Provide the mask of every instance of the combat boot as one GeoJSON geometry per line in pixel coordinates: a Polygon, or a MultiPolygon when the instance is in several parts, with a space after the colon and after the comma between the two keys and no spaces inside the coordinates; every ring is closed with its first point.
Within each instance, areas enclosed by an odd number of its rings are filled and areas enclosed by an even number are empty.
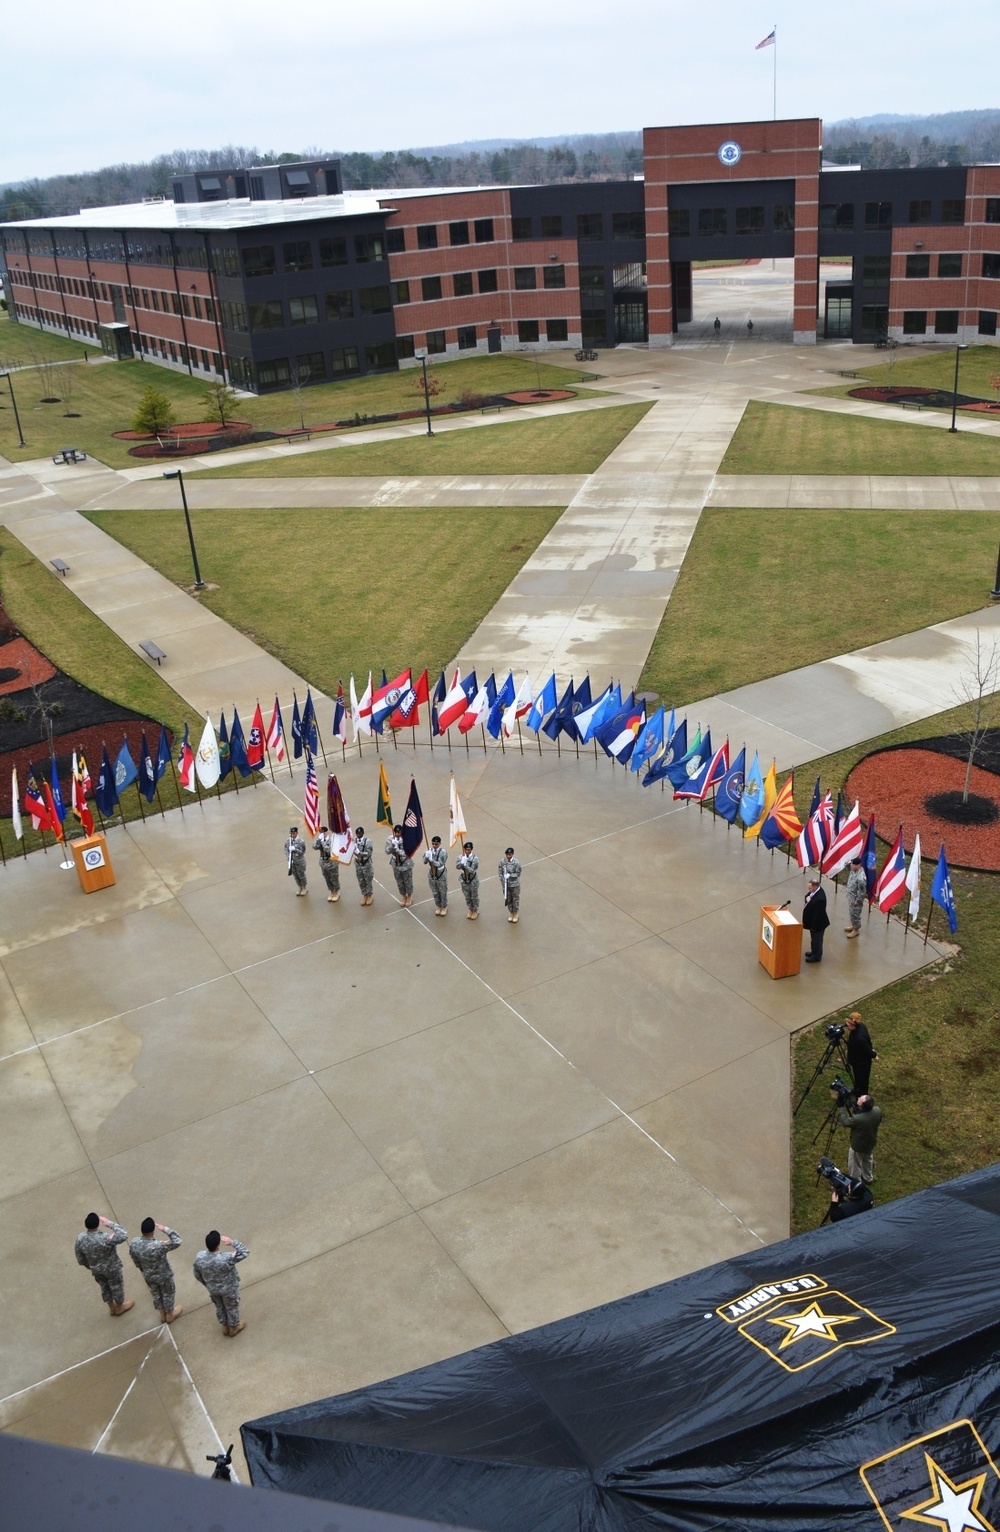
{"type": "Polygon", "coordinates": [[[226,1332],[231,1337],[236,1335],[246,1328],[246,1320],[241,1320],[237,1326],[229,1328],[226,1332]]]}
{"type": "Polygon", "coordinates": [[[183,1312],[183,1306],[175,1305],[171,1311],[164,1313],[164,1321],[169,1324],[173,1323],[183,1312]]]}

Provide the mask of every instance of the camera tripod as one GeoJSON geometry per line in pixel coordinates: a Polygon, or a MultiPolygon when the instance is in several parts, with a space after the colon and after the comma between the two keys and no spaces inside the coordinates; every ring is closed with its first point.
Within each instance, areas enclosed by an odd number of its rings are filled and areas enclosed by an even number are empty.
{"type": "Polygon", "coordinates": [[[842,1037],[829,1040],[822,1056],[793,1110],[793,1116],[797,1114],[816,1083],[835,1059],[842,1068],[850,1073],[850,1067],[848,1063],[846,1048],[842,1037]]]}
{"type": "MultiPolygon", "coordinates": [[[[838,1095],[820,1125],[812,1140],[814,1146],[825,1131],[827,1135],[825,1145],[822,1153],[823,1157],[829,1158],[833,1143],[834,1136],[839,1125],[838,1114],[845,1101],[838,1095]]],[[[849,1100],[853,1103],[855,1097],[851,1096],[849,1100]]]]}

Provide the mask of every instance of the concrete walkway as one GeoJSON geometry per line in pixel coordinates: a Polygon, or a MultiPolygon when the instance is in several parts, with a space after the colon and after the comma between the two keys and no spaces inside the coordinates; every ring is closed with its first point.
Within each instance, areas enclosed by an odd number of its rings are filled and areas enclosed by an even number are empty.
{"type": "Polygon", "coordinates": [[[826,475],[717,475],[705,504],[715,507],[794,508],[839,509],[1000,511],[1000,477],[826,475]]]}

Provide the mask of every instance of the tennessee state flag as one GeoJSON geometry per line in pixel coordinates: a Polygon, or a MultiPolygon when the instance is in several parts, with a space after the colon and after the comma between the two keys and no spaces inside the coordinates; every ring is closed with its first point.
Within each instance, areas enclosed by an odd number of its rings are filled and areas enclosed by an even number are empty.
{"type": "Polygon", "coordinates": [[[249,734],[246,739],[246,757],[251,770],[263,770],[265,757],[264,740],[264,727],[260,705],[258,701],[249,734]]]}

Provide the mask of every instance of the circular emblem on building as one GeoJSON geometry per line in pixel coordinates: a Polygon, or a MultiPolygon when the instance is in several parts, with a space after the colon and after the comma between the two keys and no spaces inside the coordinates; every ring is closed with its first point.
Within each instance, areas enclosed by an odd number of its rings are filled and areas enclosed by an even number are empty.
{"type": "Polygon", "coordinates": [[[724,166],[733,167],[739,162],[742,153],[740,145],[734,141],[730,140],[725,142],[718,148],[718,159],[724,166]]]}

